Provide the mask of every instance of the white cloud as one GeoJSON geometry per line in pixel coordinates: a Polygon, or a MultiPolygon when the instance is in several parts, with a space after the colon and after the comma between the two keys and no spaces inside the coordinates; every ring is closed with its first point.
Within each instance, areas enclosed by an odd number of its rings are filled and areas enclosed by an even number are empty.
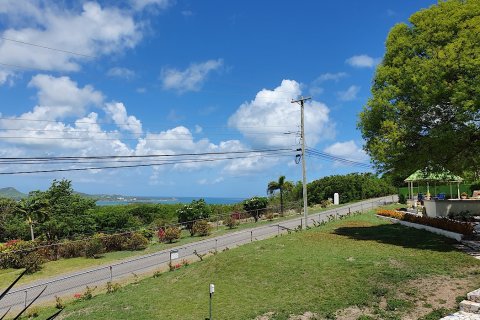
{"type": "Polygon", "coordinates": [[[109,69],[107,73],[108,76],[113,77],[121,78],[129,80],[134,78],[136,75],[134,71],[127,68],[121,67],[116,67],[109,69]]]}
{"type": "MultiPolygon", "coordinates": [[[[236,128],[255,146],[284,147],[288,147],[298,144],[298,139],[295,133],[299,130],[300,120],[300,114],[299,105],[291,103],[291,99],[301,95],[300,84],[293,80],[283,80],[280,86],[272,90],[264,89],[258,92],[254,100],[243,103],[230,118],[228,122],[229,126],[236,128]]],[[[310,100],[305,103],[305,120],[306,142],[312,147],[322,139],[331,138],[334,134],[334,124],[329,118],[329,108],[324,104],[314,100],[310,100]]]]}
{"type": "Polygon", "coordinates": [[[56,119],[74,115],[81,116],[85,114],[86,108],[90,105],[100,105],[103,100],[103,96],[101,92],[94,90],[93,86],[87,85],[83,88],[79,88],[76,82],[65,76],[61,77],[55,77],[43,74],[40,74],[33,77],[27,86],[38,89],[37,97],[39,105],[34,108],[34,111],[23,115],[27,119],[56,119]]]}
{"type": "Polygon", "coordinates": [[[202,133],[203,129],[201,126],[197,125],[195,125],[195,133],[197,134],[202,133]]]}
{"type": "Polygon", "coordinates": [[[170,0],[130,0],[131,3],[133,8],[140,11],[141,10],[145,9],[145,7],[150,6],[154,6],[160,9],[165,9],[170,5],[172,1],[170,0]]]}
{"type": "Polygon", "coordinates": [[[376,66],[381,60],[381,58],[374,58],[364,54],[360,55],[356,55],[351,57],[346,60],[346,63],[353,67],[362,68],[372,68],[376,66]]]}
{"type": "Polygon", "coordinates": [[[0,54],[3,63],[53,71],[79,71],[80,63],[102,55],[116,53],[124,49],[134,47],[141,38],[140,27],[134,20],[131,13],[112,7],[102,8],[97,2],[86,2],[80,7],[73,9],[62,7],[58,4],[49,1],[28,3],[15,1],[1,1],[0,11],[9,23],[9,28],[0,33],[3,38],[11,39],[20,41],[82,54],[78,55],[35,47],[7,40],[0,41],[0,54]]]}
{"type": "MultiPolygon", "coordinates": [[[[369,158],[363,149],[356,144],[353,140],[342,142],[337,142],[325,148],[323,151],[331,155],[350,160],[365,163],[367,163],[369,158]]],[[[339,162],[335,162],[336,165],[346,165],[339,162]]]]}
{"type": "Polygon", "coordinates": [[[185,10],[181,11],[181,14],[185,17],[189,17],[194,15],[193,11],[189,10],[185,10]]]}
{"type": "Polygon", "coordinates": [[[346,90],[337,92],[337,94],[338,98],[342,101],[351,101],[356,99],[358,94],[360,90],[360,87],[358,86],[352,85],[346,90]]]}
{"type": "Polygon", "coordinates": [[[115,102],[105,103],[105,109],[106,113],[110,116],[118,127],[130,132],[139,137],[142,133],[142,125],[140,121],[136,117],[131,115],[129,116],[125,107],[123,103],[115,102]]]}
{"type": "Polygon", "coordinates": [[[193,63],[186,69],[182,71],[172,68],[163,69],[161,73],[161,79],[163,88],[167,90],[175,90],[180,93],[191,91],[199,91],[201,88],[208,75],[213,71],[219,70],[223,65],[223,61],[221,58],[216,60],[211,60],[201,63],[193,63]]]}

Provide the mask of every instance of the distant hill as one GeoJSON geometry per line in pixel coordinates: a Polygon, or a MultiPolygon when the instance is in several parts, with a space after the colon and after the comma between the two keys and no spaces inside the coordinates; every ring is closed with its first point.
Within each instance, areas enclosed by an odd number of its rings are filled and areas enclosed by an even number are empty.
{"type": "Polygon", "coordinates": [[[0,197],[9,198],[18,200],[26,197],[28,195],[19,191],[12,187],[7,187],[5,188],[0,188],[0,197]]]}

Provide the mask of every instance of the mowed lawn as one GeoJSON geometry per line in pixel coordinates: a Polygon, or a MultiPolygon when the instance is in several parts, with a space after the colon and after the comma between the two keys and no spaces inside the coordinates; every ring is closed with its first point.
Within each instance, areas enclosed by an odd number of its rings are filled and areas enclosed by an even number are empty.
{"type": "MultiPolygon", "coordinates": [[[[414,320],[439,308],[447,309],[456,306],[455,298],[480,286],[480,261],[455,249],[451,240],[433,234],[388,223],[369,213],[333,222],[302,232],[295,233],[249,244],[211,256],[202,262],[194,263],[173,272],[167,272],[155,278],[147,278],[135,284],[129,285],[112,294],[101,294],[88,301],[76,301],[67,305],[60,319],[205,319],[208,315],[208,285],[214,282],[216,289],[213,306],[214,319],[253,319],[268,312],[275,313],[269,319],[287,319],[292,314],[298,315],[310,311],[331,319],[343,313],[368,314],[372,317],[363,319],[401,319],[410,315],[414,320]]],[[[354,316],[345,319],[359,319],[354,316]]]]}

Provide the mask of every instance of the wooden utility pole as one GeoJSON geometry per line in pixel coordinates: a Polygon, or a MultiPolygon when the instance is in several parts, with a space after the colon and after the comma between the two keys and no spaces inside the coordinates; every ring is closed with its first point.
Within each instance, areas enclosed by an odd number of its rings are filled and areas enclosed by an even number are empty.
{"type": "Polygon", "coordinates": [[[306,171],[305,148],[305,141],[304,118],[304,102],[312,97],[302,97],[296,100],[292,100],[291,103],[298,103],[301,108],[301,147],[302,169],[302,173],[303,177],[302,181],[303,189],[304,214],[305,224],[305,228],[307,228],[308,224],[307,201],[307,184],[306,171]]]}

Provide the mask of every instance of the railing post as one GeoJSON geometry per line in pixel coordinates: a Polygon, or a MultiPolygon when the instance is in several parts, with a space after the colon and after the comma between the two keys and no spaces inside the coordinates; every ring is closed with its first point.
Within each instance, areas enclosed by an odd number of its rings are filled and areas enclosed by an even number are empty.
{"type": "Polygon", "coordinates": [[[251,242],[253,242],[253,230],[249,233],[251,233],[251,242]]]}
{"type": "Polygon", "coordinates": [[[114,281],[113,280],[113,272],[112,268],[113,270],[112,266],[109,266],[110,274],[110,282],[114,281]]]}
{"type": "Polygon", "coordinates": [[[27,297],[28,291],[26,290],[24,291],[25,293],[24,307],[28,306],[27,305],[27,297]]]}

